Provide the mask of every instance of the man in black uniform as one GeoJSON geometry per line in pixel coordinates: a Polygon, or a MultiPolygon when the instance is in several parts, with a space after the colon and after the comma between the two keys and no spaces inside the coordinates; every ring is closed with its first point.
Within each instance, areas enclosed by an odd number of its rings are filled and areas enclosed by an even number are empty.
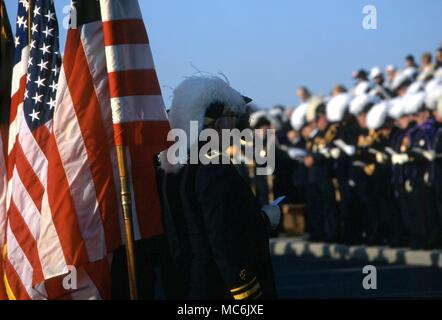
{"type": "MultiPolygon", "coordinates": [[[[163,188],[165,212],[165,224],[173,257],[182,274],[182,280],[186,289],[185,299],[232,299],[239,300],[264,298],[269,299],[277,298],[272,265],[269,251],[268,230],[270,225],[276,227],[280,219],[279,207],[267,206],[261,208],[247,183],[240,175],[223,150],[212,150],[204,155],[207,159],[216,160],[204,165],[201,161],[196,164],[171,165],[166,151],[162,156],[162,165],[166,173],[163,188]]],[[[186,80],[175,90],[170,114],[171,128],[183,130],[190,134],[189,121],[199,121],[199,131],[204,128],[220,129],[233,129],[237,116],[244,111],[246,100],[224,81],[216,78],[193,77],[186,80]]],[[[198,142],[196,137],[191,135],[188,150],[198,142]]]]}
{"type": "Polygon", "coordinates": [[[330,149],[337,130],[335,125],[330,124],[327,118],[325,104],[321,104],[316,108],[315,113],[317,133],[307,144],[307,150],[309,153],[304,160],[304,164],[309,169],[308,178],[307,203],[309,212],[311,237],[310,240],[331,242],[336,241],[337,233],[337,201],[339,197],[332,182],[332,161],[330,149]]]}
{"type": "Polygon", "coordinates": [[[408,195],[407,200],[407,206],[415,212],[411,217],[411,227],[412,247],[419,248],[433,248],[439,245],[440,238],[438,230],[438,222],[435,213],[434,189],[431,182],[431,173],[433,157],[432,153],[430,152],[434,135],[436,130],[435,122],[425,104],[425,95],[422,91],[418,93],[407,97],[406,106],[407,113],[412,114],[416,122],[415,126],[408,130],[403,142],[403,148],[408,157],[405,185],[405,189],[408,195]]]}
{"type": "Polygon", "coordinates": [[[435,188],[435,197],[438,215],[439,221],[439,225],[442,226],[442,95],[439,96],[435,106],[436,110],[433,112],[437,125],[436,133],[433,141],[434,157],[435,159],[433,165],[433,175],[432,177],[435,188]]]}

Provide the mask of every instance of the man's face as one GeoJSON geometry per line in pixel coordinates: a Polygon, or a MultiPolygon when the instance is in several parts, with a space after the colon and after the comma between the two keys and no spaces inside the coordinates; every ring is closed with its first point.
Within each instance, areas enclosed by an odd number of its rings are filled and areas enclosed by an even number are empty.
{"type": "Polygon", "coordinates": [[[305,102],[308,98],[308,96],[305,90],[301,89],[298,89],[296,94],[297,94],[298,97],[301,102],[305,102]]]}
{"type": "Polygon", "coordinates": [[[430,64],[431,62],[430,58],[427,56],[423,56],[421,60],[421,64],[425,66],[430,64]]]}
{"type": "Polygon", "coordinates": [[[417,123],[418,125],[422,124],[426,122],[430,116],[430,113],[426,110],[425,110],[418,112],[414,117],[414,119],[417,123]]]}
{"type": "Polygon", "coordinates": [[[442,51],[437,51],[436,56],[437,61],[442,63],[442,51]]]}
{"type": "Polygon", "coordinates": [[[309,123],[302,128],[301,133],[302,137],[307,140],[310,136],[315,127],[314,123],[309,123]]]}
{"type": "Polygon", "coordinates": [[[442,117],[440,113],[436,110],[433,112],[434,117],[438,123],[442,123],[442,117]]]}
{"type": "Polygon", "coordinates": [[[382,137],[383,135],[383,137],[388,139],[390,136],[392,131],[391,128],[384,128],[380,129],[380,133],[382,137]]]}
{"type": "Polygon", "coordinates": [[[388,78],[391,82],[395,77],[395,73],[396,74],[395,70],[390,70],[386,72],[388,78]]]}
{"type": "Polygon", "coordinates": [[[299,132],[298,132],[294,130],[291,130],[287,132],[287,139],[291,142],[296,142],[299,137],[299,132]]]}
{"type": "Polygon", "coordinates": [[[397,122],[398,127],[402,129],[406,129],[408,126],[411,120],[410,116],[406,115],[404,116],[402,116],[397,122]]]}
{"type": "Polygon", "coordinates": [[[328,121],[325,115],[321,116],[320,116],[316,123],[318,130],[323,131],[327,128],[328,124],[328,121]]]}
{"type": "Polygon", "coordinates": [[[366,127],[366,114],[364,113],[362,113],[357,116],[357,120],[359,125],[362,129],[366,129],[367,125],[366,127]]]}
{"type": "Polygon", "coordinates": [[[374,83],[380,85],[382,85],[384,81],[383,77],[382,76],[381,74],[379,77],[378,75],[375,79],[374,77],[374,83]]]}
{"type": "Polygon", "coordinates": [[[401,86],[398,90],[398,96],[402,97],[406,95],[408,87],[409,86],[401,86]]]}

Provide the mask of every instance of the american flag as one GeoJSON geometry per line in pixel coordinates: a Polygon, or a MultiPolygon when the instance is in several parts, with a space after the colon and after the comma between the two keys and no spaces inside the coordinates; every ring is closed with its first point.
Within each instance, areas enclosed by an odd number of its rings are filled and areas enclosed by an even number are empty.
{"type": "MultiPolygon", "coordinates": [[[[52,129],[61,60],[59,51],[58,26],[53,0],[36,0],[30,1],[20,0],[18,11],[15,42],[15,63],[13,79],[13,94],[11,106],[11,123],[9,135],[7,223],[6,234],[5,280],[8,296],[12,299],[76,299],[98,297],[98,290],[89,276],[86,266],[78,271],[80,290],[69,291],[62,287],[62,275],[67,274],[70,270],[65,262],[65,249],[59,238],[60,233],[69,238],[70,231],[54,219],[55,213],[52,209],[57,199],[50,199],[47,192],[49,174],[50,158],[55,146],[52,142],[52,129]],[[64,269],[54,275],[53,270],[58,268],[60,261],[64,261],[64,269]]],[[[66,196],[60,192],[58,198],[66,196]]]]}
{"type": "MultiPolygon", "coordinates": [[[[6,168],[7,146],[7,140],[9,121],[10,97],[11,84],[12,64],[13,45],[11,28],[5,5],[3,0],[0,0],[0,247],[3,251],[5,236],[6,214],[6,193],[7,181],[6,168]]],[[[0,257],[0,300],[8,299],[7,298],[6,292],[2,275],[4,274],[3,269],[3,262],[0,257]]]]}
{"type": "Polygon", "coordinates": [[[16,42],[16,66],[14,71],[15,95],[11,120],[9,162],[11,164],[8,189],[10,201],[8,213],[6,271],[9,297],[20,299],[105,299],[110,297],[110,256],[123,242],[123,221],[121,212],[120,189],[116,151],[116,145],[126,145],[131,188],[133,195],[134,234],[136,239],[145,239],[163,233],[153,159],[157,154],[168,146],[167,137],[169,126],[146,32],[137,0],[92,1],[88,0],[72,1],[71,18],[72,27],[68,31],[63,66],[58,70],[58,34],[52,0],[35,0],[30,13],[28,0],[20,2],[16,42]],[[61,287],[61,279],[73,269],[78,270],[78,290],[67,291],[61,287]],[[35,30],[27,47],[27,32],[35,30]]]}

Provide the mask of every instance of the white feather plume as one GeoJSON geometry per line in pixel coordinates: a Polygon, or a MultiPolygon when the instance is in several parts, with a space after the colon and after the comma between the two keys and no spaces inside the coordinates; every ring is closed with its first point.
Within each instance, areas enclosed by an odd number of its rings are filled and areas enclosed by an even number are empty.
{"type": "MultiPolygon", "coordinates": [[[[174,91],[172,103],[169,114],[169,119],[172,129],[181,129],[185,131],[189,140],[188,143],[188,148],[198,141],[198,136],[190,136],[190,121],[198,121],[198,134],[202,131],[204,124],[204,119],[207,109],[211,104],[216,102],[224,104],[229,111],[239,114],[245,112],[245,102],[243,96],[237,91],[230,87],[226,81],[218,77],[212,76],[193,76],[184,80],[174,91]]],[[[163,169],[167,172],[177,172],[180,168],[172,165],[166,160],[167,150],[161,154],[161,161],[163,169]]]]}

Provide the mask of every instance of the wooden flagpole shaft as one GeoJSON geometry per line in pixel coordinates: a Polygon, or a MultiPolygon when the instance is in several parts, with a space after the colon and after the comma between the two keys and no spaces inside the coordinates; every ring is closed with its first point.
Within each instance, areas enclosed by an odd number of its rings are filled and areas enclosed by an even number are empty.
{"type": "Polygon", "coordinates": [[[127,171],[126,154],[124,146],[116,146],[119,173],[121,185],[121,197],[124,221],[126,244],[126,251],[128,271],[129,287],[131,300],[137,300],[138,298],[135,252],[134,241],[132,211],[132,198],[127,171]]]}

